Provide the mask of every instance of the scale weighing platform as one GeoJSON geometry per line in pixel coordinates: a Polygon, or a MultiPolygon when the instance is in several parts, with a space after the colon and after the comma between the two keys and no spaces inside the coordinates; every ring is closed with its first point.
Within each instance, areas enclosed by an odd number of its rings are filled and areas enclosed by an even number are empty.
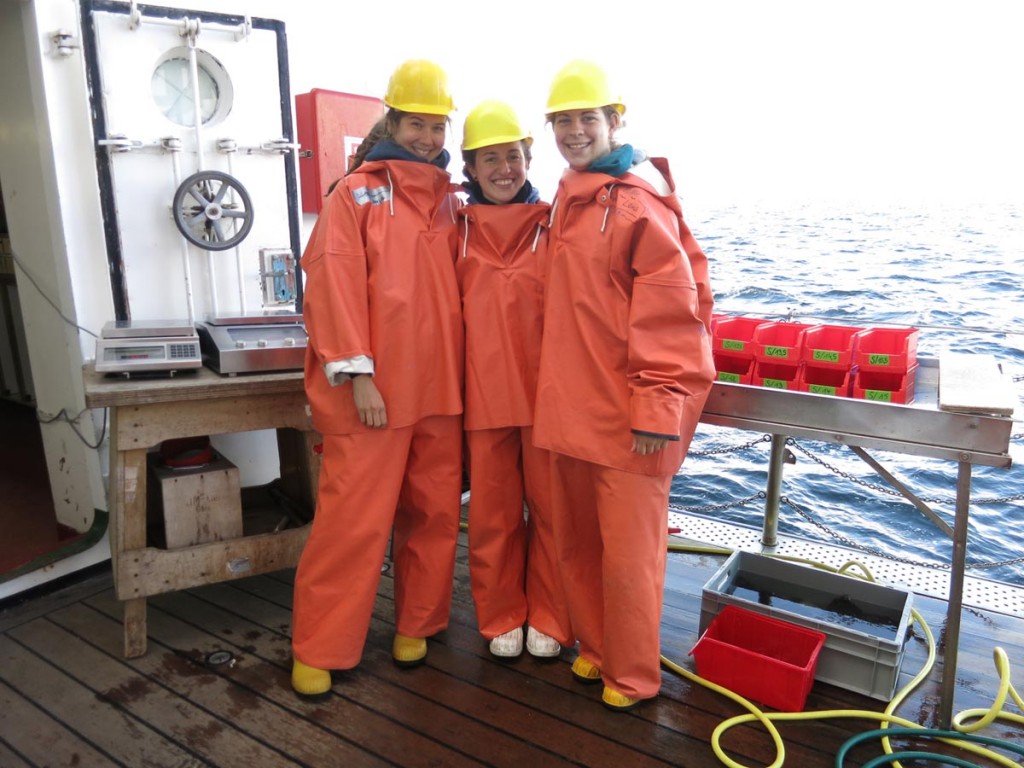
{"type": "Polygon", "coordinates": [[[193,324],[187,320],[107,321],[97,342],[95,367],[98,372],[108,374],[121,374],[128,377],[134,374],[161,374],[174,375],[176,371],[195,369],[202,366],[199,338],[193,324]]]}
{"type": "Polygon", "coordinates": [[[208,317],[206,321],[197,325],[204,362],[208,367],[222,374],[301,370],[304,366],[307,336],[300,314],[289,312],[266,312],[239,316],[208,317]]]}

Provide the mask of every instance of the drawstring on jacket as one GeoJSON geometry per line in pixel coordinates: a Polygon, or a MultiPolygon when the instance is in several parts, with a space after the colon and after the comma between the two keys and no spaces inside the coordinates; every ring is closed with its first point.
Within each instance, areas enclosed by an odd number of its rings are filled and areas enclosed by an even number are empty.
{"type": "MultiPolygon", "coordinates": [[[[469,217],[464,215],[464,235],[462,239],[462,258],[467,259],[467,253],[469,234],[469,217]]],[[[531,249],[531,252],[536,253],[540,237],[543,230],[543,226],[539,221],[536,226],[536,230],[531,249]]]]}
{"type": "MultiPolygon", "coordinates": [[[[601,234],[605,232],[607,221],[611,205],[605,207],[604,215],[603,217],[601,229],[600,228],[601,234]]],[[[607,194],[610,198],[615,185],[614,183],[607,188],[607,194]]]]}
{"type": "Polygon", "coordinates": [[[389,168],[385,165],[385,169],[388,180],[388,186],[390,191],[389,198],[389,208],[391,217],[394,217],[395,213],[393,199],[394,201],[394,187],[389,168]]]}

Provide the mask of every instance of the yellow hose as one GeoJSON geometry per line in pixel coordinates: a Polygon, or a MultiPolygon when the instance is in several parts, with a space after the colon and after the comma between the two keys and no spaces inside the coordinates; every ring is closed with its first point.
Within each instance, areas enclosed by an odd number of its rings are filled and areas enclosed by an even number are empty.
{"type": "MultiPolygon", "coordinates": [[[[750,768],[728,757],[721,745],[722,737],[730,728],[757,720],[762,724],[772,738],[776,751],[776,758],[767,768],[779,768],[785,760],[784,744],[775,722],[850,718],[880,721],[883,729],[893,725],[926,730],[924,726],[894,715],[895,711],[903,701],[927,676],[934,664],[936,656],[934,637],[926,622],[916,610],[911,610],[912,617],[924,634],[928,649],[928,657],[921,671],[893,697],[883,713],[866,710],[832,710],[794,713],[782,712],[765,713],[750,701],[734,692],[698,676],[665,657],[660,657],[663,666],[688,680],[728,697],[748,710],[749,714],[735,716],[721,723],[713,732],[711,741],[713,750],[721,762],[730,768],[750,768]]],[[[1009,662],[1004,649],[997,647],[994,652],[995,664],[1000,677],[998,692],[991,708],[965,710],[954,717],[953,724],[957,732],[973,733],[999,719],[1024,725],[1024,717],[1003,711],[1007,695],[1011,696],[1019,708],[1024,712],[1024,703],[1011,684],[1009,662]],[[976,722],[966,726],[963,721],[978,717],[976,722]]],[[[988,759],[1007,768],[1020,768],[1017,762],[989,749],[956,738],[938,738],[943,742],[988,759]]],[[[795,557],[768,555],[791,561],[801,562],[820,569],[850,575],[851,569],[858,568],[866,580],[875,581],[869,569],[858,561],[849,561],[837,569],[825,564],[795,557]]],[[[669,543],[669,551],[696,553],[730,554],[731,550],[669,543]]],[[[883,736],[882,747],[887,755],[894,754],[889,738],[883,736]]],[[[892,765],[901,768],[901,764],[895,760],[892,765]]]]}

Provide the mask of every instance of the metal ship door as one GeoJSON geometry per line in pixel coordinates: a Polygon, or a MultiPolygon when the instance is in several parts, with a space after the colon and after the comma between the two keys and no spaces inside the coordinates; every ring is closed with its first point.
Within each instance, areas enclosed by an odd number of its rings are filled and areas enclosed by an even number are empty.
{"type": "Polygon", "coordinates": [[[279,21],[129,3],[82,0],[82,24],[97,143],[97,157],[115,316],[118,321],[178,318],[194,321],[227,315],[245,316],[273,310],[301,311],[301,285],[295,266],[300,247],[296,162],[284,25],[279,21]]]}

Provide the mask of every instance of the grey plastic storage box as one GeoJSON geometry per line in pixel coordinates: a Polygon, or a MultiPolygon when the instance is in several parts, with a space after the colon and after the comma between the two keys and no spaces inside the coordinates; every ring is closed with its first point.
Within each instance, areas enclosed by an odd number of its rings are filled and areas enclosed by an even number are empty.
{"type": "Polygon", "coordinates": [[[733,605],[825,633],[826,639],[818,660],[814,679],[886,701],[891,700],[896,690],[911,616],[912,592],[744,551],[737,551],[732,554],[703,588],[700,622],[701,635],[724,606],[733,605]]]}

